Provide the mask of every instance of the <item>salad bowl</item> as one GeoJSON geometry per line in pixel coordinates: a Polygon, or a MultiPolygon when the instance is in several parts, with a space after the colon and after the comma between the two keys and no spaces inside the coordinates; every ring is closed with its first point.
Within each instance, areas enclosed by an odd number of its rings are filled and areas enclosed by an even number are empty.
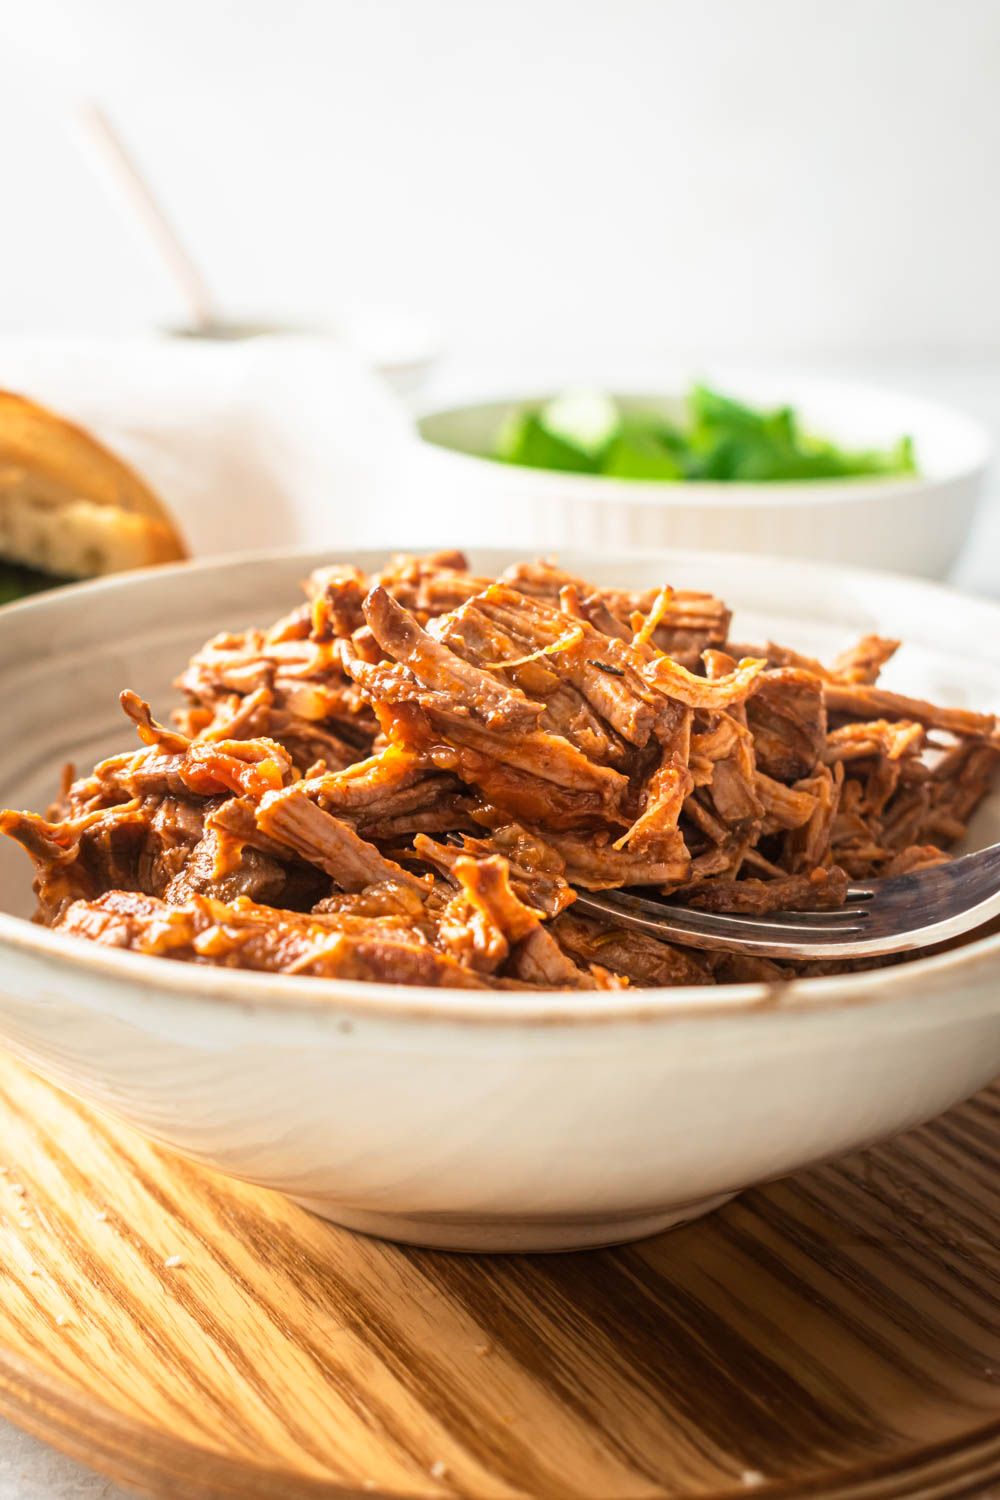
{"type": "MultiPolygon", "coordinates": [[[[674,482],[528,467],[495,460],[511,422],[524,408],[542,406],[554,391],[427,408],[417,418],[418,444],[407,475],[432,499],[437,541],[458,534],[502,546],[512,535],[537,547],[682,547],[798,556],[940,578],[949,573],[969,533],[990,459],[990,438],[979,424],[960,413],[922,399],[831,380],[758,376],[729,377],[722,371],[710,384],[758,409],[791,408],[801,425],[847,448],[884,450],[905,436],[912,441],[916,472],[807,480],[674,482]]],[[[683,415],[685,381],[659,391],[615,393],[624,416],[653,415],[675,424],[683,415]]]]}

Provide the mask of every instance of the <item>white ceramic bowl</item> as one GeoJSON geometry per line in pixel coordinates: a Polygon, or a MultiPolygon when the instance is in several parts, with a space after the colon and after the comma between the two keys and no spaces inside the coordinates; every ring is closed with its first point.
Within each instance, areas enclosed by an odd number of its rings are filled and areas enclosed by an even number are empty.
{"type": "MultiPolygon", "coordinates": [[[[877,972],[789,985],[554,994],[442,991],[212,970],[107,950],[30,925],[29,869],[22,853],[4,840],[0,855],[0,1038],[14,1053],[71,1091],[191,1157],[293,1196],[343,1224],[403,1240],[461,1249],[562,1249],[630,1239],[702,1213],[745,1186],[903,1130],[973,1092],[1000,1071],[1000,936],[986,937],[954,952],[877,972]]],[[[64,590],[0,612],[0,805],[43,807],[67,758],[82,766],[132,739],[117,709],[116,691],[129,684],[166,711],[174,671],[209,633],[275,617],[296,597],[298,581],[321,556],[298,554],[158,570],[64,590]]],[[[1000,704],[1000,608],[920,583],[786,561],[698,555],[625,557],[565,555],[566,564],[607,582],[711,587],[735,604],[740,637],[774,636],[812,652],[836,651],[862,629],[901,634],[908,642],[888,681],[944,701],[984,708],[1000,704]]],[[[981,843],[1000,837],[1000,799],[994,798],[975,828],[981,843]]],[[[493,572],[512,557],[474,554],[474,564],[493,572]]]]}
{"type": "MultiPolygon", "coordinates": [[[[887,447],[905,433],[914,438],[920,474],[901,478],[828,480],[806,483],[663,483],[550,472],[497,463],[488,457],[509,414],[528,400],[543,400],[553,392],[426,411],[416,427],[423,441],[413,462],[421,490],[433,504],[435,536],[462,535],[490,545],[505,545],[512,536],[540,547],[691,547],[811,557],[932,577],[945,577],[968,534],[991,453],[987,431],[964,415],[919,399],[831,381],[782,380],[776,377],[720,378],[712,382],[726,392],[763,406],[791,403],[807,427],[848,447],[887,447]]],[[[678,417],[682,404],[678,395],[619,395],[622,404],[678,417]]]]}

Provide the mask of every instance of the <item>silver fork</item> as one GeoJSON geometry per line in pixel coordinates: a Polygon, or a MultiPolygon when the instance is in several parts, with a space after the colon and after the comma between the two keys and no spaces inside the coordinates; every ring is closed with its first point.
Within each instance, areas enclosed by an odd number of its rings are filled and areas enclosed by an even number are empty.
{"type": "Polygon", "coordinates": [[[873,957],[924,948],[963,935],[1000,914],[1000,843],[920,872],[850,884],[844,907],[814,912],[775,912],[759,915],[719,913],[696,910],[619,891],[597,893],[578,890],[574,909],[662,939],[673,939],[695,948],[718,949],[764,957],[798,959],[847,959],[873,957]]]}

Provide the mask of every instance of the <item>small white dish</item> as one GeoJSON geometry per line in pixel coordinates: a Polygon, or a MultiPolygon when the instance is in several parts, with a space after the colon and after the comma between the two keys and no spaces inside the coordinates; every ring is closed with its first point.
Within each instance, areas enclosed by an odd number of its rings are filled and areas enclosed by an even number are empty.
{"type": "MultiPolygon", "coordinates": [[[[708,383],[756,406],[792,405],[806,427],[847,447],[888,447],[905,433],[914,438],[919,474],[895,478],[769,483],[666,483],[553,472],[509,465],[490,459],[506,419],[526,402],[545,400],[553,391],[425,410],[416,423],[422,444],[413,465],[432,508],[435,535],[460,534],[491,545],[503,545],[511,535],[540,547],[691,547],[810,557],[931,577],[945,577],[968,535],[990,458],[990,438],[983,427],[962,414],[921,399],[834,381],[717,375],[713,371],[708,383]]],[[[677,419],[683,406],[679,394],[619,394],[622,403],[677,419]]],[[[675,393],[691,383],[678,382],[675,393]]]]}
{"type": "MultiPolygon", "coordinates": [[[[0,1040],[17,1056],[82,1098],[192,1158],[294,1197],[341,1224],[404,1241],[465,1250],[561,1250],[633,1239],[707,1211],[742,1188],[904,1130],[975,1091],[1000,1072],[1000,934],[896,968],[788,985],[581,993],[459,992],[279,977],[203,968],[105,949],[32,925],[28,861],[8,840],[0,840],[0,1040]]],[[[296,597],[298,581],[329,551],[214,561],[123,576],[46,595],[0,612],[0,687],[6,723],[0,746],[0,805],[44,807],[67,759],[83,767],[132,739],[117,707],[117,691],[130,685],[166,712],[176,671],[209,633],[275,618],[296,597]]],[[[907,644],[886,675],[889,686],[984,710],[1000,704],[1000,608],[919,582],[785,560],[690,554],[623,556],[563,553],[566,564],[599,581],[713,588],[735,605],[741,638],[775,637],[811,653],[835,652],[863,630],[901,635],[907,644]]],[[[1000,839],[1000,798],[994,796],[976,820],[976,843],[1000,839]]],[[[476,568],[496,572],[516,554],[473,553],[476,568]]],[[[383,554],[357,553],[361,567],[375,567],[383,554]]]]}

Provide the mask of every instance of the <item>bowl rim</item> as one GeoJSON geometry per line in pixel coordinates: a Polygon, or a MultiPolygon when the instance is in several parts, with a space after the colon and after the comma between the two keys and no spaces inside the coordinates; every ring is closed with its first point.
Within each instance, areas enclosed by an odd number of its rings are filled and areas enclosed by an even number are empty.
{"type": "MultiPolygon", "coordinates": [[[[967,456],[937,473],[780,481],[708,481],[690,483],[624,478],[508,464],[491,456],[467,452],[424,435],[426,421],[498,406],[525,406],[546,401],[559,392],[553,385],[538,392],[506,393],[420,405],[413,415],[414,432],[422,451],[438,461],[468,466],[498,482],[514,474],[518,483],[572,491],[574,499],[631,498],[641,506],[663,504],[665,500],[709,508],[758,506],[765,500],[777,508],[827,503],[857,503],[890,496],[897,499],[912,493],[929,494],[939,487],[982,476],[994,458],[994,440],[985,424],[959,408],[918,395],[860,382],[824,377],[790,377],[787,383],[794,406],[813,398],[849,396],[852,401],[897,402],[913,411],[912,430],[921,422],[947,423],[959,432],[967,456]]],[[[639,401],[683,398],[683,390],[668,382],[660,391],[637,391],[624,383],[613,382],[612,398],[639,401]]],[[[769,371],[733,374],[728,383],[749,388],[759,381],[783,383],[769,371]]],[[[709,374],[713,381],[725,386],[728,377],[709,374]]],[[[919,455],[919,430],[912,431],[919,455]]]]}
{"type": "MultiPolygon", "coordinates": [[[[542,1027],[702,1019],[721,1016],[808,1013],[905,999],[907,988],[924,992],[956,969],[979,970],[1000,956],[1000,932],[963,943],[945,952],[855,973],[780,981],[588,991],[574,990],[506,991],[444,988],[266,973],[188,964],[109,948],[49,929],[0,909],[0,954],[10,951],[131,987],[142,994],[209,1001],[228,1007],[337,1020],[344,1015],[493,1025],[504,1022],[542,1027]]],[[[0,608],[0,637],[5,619],[24,619],[64,602],[138,587],[151,577],[184,579],[193,572],[226,572],[300,560],[306,570],[333,550],[330,546],[297,546],[229,553],[133,570],[55,588],[0,608]]],[[[942,606],[955,601],[993,616],[1000,628],[1000,604],[930,581],[877,570],[755,553],[750,565],[807,568],[833,578],[861,578],[874,590],[886,588],[933,596],[942,606]]],[[[694,549],[654,549],[677,559],[747,564],[743,554],[694,549]]],[[[615,548],[612,560],[650,562],[649,550],[615,548]]],[[[407,548],[400,546],[352,548],[351,553],[384,555],[407,548]]],[[[468,550],[506,554],[520,550],[510,546],[468,550]]],[[[589,549],[565,549],[566,561],[589,549]]]]}
{"type": "Polygon", "coordinates": [[[0,911],[0,951],[16,950],[54,965],[71,976],[81,970],[91,979],[111,981],[130,990],[130,1004],[158,999],[202,1002],[233,1012],[238,1010],[299,1018],[339,1027],[346,1014],[353,1018],[544,1029],[692,1021],[841,1011],[931,996],[952,971],[991,968],[1000,951],[1000,933],[930,957],[859,973],[779,981],[648,989],[511,991],[460,989],[286,975],[187,964],[110,948],[34,925],[30,921],[0,911]]]}

